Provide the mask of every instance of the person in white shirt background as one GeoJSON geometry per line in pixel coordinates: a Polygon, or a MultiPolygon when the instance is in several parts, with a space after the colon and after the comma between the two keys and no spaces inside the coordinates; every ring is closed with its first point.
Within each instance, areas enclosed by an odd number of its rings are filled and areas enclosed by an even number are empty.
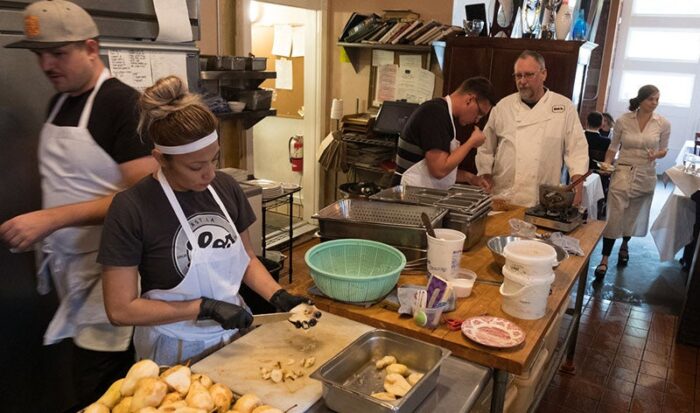
{"type": "MultiPolygon", "coordinates": [[[[487,141],[478,148],[476,159],[478,174],[486,180],[487,186],[495,196],[507,197],[511,204],[529,207],[539,204],[539,185],[544,184],[555,185],[561,183],[562,169],[565,164],[573,181],[588,171],[588,147],[576,108],[568,98],[547,89],[544,85],[547,75],[544,58],[537,52],[527,50],[522,52],[515,62],[513,75],[518,92],[503,98],[492,110],[484,132],[487,141]]],[[[582,182],[575,189],[574,205],[580,205],[582,198],[582,182]]]]}
{"type": "Polygon", "coordinates": [[[605,161],[611,164],[619,150],[619,154],[608,192],[608,207],[607,224],[603,234],[603,242],[602,259],[595,271],[596,280],[603,280],[608,268],[608,260],[617,237],[623,239],[619,250],[617,265],[622,266],[627,265],[629,258],[628,243],[632,236],[641,237],[646,235],[649,225],[649,215],[656,183],[656,160],[666,157],[671,128],[669,121],[654,111],[659,105],[660,91],[655,85],[645,85],[640,88],[636,97],[629,100],[629,112],[619,117],[616,123],[610,146],[606,154],[605,161]]]}

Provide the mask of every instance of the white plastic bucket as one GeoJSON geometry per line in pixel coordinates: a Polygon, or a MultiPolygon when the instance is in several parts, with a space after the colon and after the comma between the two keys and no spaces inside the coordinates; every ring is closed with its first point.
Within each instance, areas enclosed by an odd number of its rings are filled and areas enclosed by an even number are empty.
{"type": "Polygon", "coordinates": [[[457,230],[440,228],[434,230],[437,238],[432,237],[428,234],[427,269],[430,274],[439,276],[445,279],[450,280],[456,278],[459,268],[466,236],[465,234],[457,230]]]}
{"type": "Polygon", "coordinates": [[[555,278],[555,274],[550,270],[549,275],[527,276],[509,270],[506,265],[503,268],[504,282],[500,287],[500,292],[502,296],[502,307],[503,311],[517,318],[529,320],[539,319],[545,315],[551,285],[555,278]]]}
{"type": "Polygon", "coordinates": [[[505,266],[512,272],[528,276],[546,276],[553,272],[552,268],[558,264],[556,250],[551,246],[541,242],[529,240],[518,240],[509,243],[504,247],[503,254],[507,260],[505,266]]]}

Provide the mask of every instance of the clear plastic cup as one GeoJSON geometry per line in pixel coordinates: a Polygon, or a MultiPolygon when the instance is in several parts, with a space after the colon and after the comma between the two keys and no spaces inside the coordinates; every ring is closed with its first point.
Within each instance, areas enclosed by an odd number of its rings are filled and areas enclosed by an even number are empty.
{"type": "Polygon", "coordinates": [[[435,308],[415,307],[413,313],[413,318],[416,325],[427,328],[434,329],[438,327],[440,323],[442,314],[445,306],[439,306],[435,308]]]}

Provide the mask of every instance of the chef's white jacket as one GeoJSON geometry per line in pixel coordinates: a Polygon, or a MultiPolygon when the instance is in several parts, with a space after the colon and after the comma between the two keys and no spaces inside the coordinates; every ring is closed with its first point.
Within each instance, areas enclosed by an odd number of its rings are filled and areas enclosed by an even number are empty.
{"type": "Polygon", "coordinates": [[[539,203],[538,194],[540,184],[560,184],[563,163],[565,163],[571,176],[585,174],[588,169],[588,145],[576,110],[570,99],[548,90],[532,109],[525,104],[517,93],[505,97],[493,108],[485,128],[486,142],[477,150],[476,163],[479,175],[489,174],[493,175],[494,185],[493,194],[507,199],[512,204],[524,206],[533,206],[539,203]]]}

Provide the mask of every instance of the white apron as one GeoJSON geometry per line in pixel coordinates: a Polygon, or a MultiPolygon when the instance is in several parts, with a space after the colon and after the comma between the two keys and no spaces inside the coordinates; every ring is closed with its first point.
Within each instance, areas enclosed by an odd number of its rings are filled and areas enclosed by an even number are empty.
{"type": "MultiPolygon", "coordinates": [[[[167,301],[185,301],[206,297],[239,305],[246,307],[238,293],[244,274],[250,261],[236,228],[221,200],[210,184],[208,189],[229,223],[233,232],[234,242],[230,248],[200,248],[197,242],[198,236],[193,231],[167,180],[160,169],[157,178],[192,248],[189,267],[185,276],[177,286],[168,290],[151,290],[143,294],[143,298],[167,301]]],[[[214,320],[190,320],[154,326],[135,327],[134,342],[138,358],[149,358],[162,365],[170,365],[200,358],[224,344],[236,334],[238,330],[225,330],[214,320]]]]}
{"type": "Polygon", "coordinates": [[[618,164],[612,176],[608,191],[608,198],[607,205],[609,217],[603,234],[605,238],[615,239],[629,236],[642,237],[647,235],[650,211],[656,184],[656,173],[655,162],[648,162],[647,164],[634,166],[618,164]]]}
{"type": "MultiPolygon", "coordinates": [[[[49,276],[53,279],[60,300],[60,304],[44,336],[44,344],[49,345],[71,336],[80,347],[98,351],[123,351],[129,346],[132,327],[112,327],[106,315],[103,301],[101,279],[101,266],[95,261],[100,242],[102,225],[60,228],[45,238],[42,244],[42,251],[45,256],[38,273],[38,289],[41,294],[47,294],[50,290],[49,276]]],[[[42,180],[43,209],[92,200],[110,195],[120,189],[122,175],[118,165],[96,142],[87,129],[95,97],[104,81],[111,77],[106,68],[100,76],[82,111],[78,125],[74,127],[53,126],[53,121],[69,94],[64,93],[57,101],[41,131],[39,147],[40,169],[42,180]]]]}
{"type": "MultiPolygon", "coordinates": [[[[430,174],[425,158],[421,160],[402,173],[401,184],[428,188],[443,189],[447,189],[456,183],[457,173],[458,167],[441,179],[435,178],[430,174]]],[[[460,143],[456,137],[456,130],[452,113],[452,105],[450,95],[444,97],[447,103],[449,116],[451,121],[453,132],[453,138],[450,144],[450,153],[459,147],[460,143]]]]}

